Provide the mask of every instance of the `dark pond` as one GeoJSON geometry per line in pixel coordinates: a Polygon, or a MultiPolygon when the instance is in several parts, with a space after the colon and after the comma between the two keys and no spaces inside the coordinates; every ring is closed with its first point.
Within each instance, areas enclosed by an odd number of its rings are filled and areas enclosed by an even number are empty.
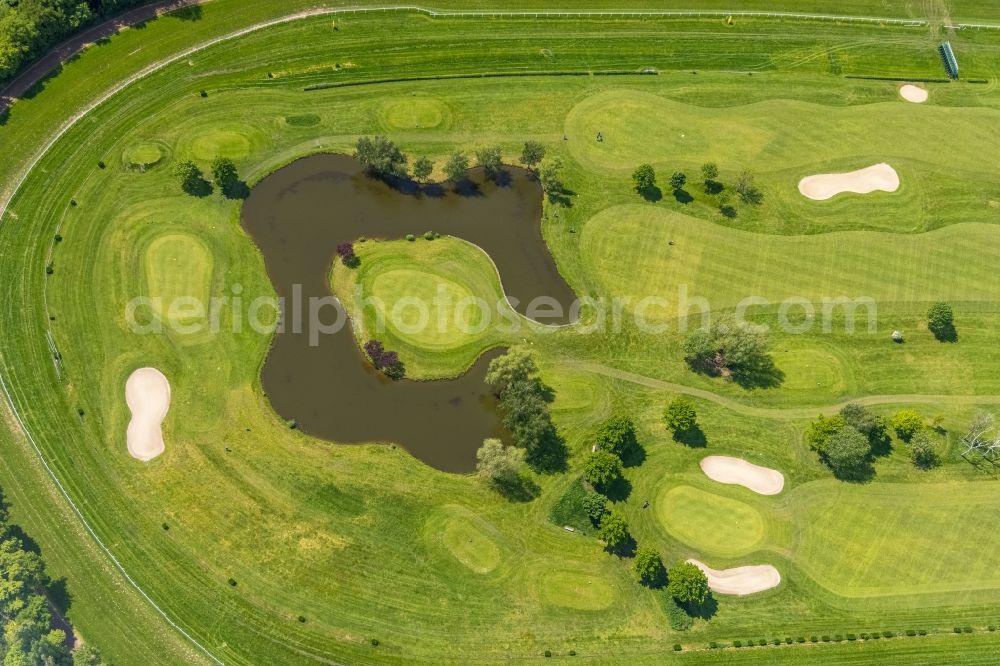
{"type": "MultiPolygon", "coordinates": [[[[574,294],[558,272],[540,233],[542,194],[539,184],[524,171],[510,169],[508,182],[498,186],[475,171],[469,173],[469,186],[456,194],[450,186],[430,186],[424,190],[393,187],[365,175],[355,159],[340,155],[318,155],[295,161],[256,184],[243,207],[243,226],[260,247],[276,293],[291,304],[299,289],[301,302],[332,296],[328,278],[337,244],[362,237],[394,239],[431,230],[468,240],[484,249],[496,264],[507,295],[521,313],[535,297],[549,297],[561,304],[566,315],[538,320],[548,324],[567,323],[574,294]]],[[[467,373],[455,379],[435,381],[390,381],[368,363],[356,345],[350,327],[311,340],[307,318],[298,331],[289,319],[287,305],[284,331],[277,334],[262,370],[262,385],[279,416],[294,420],[308,434],[339,443],[395,442],[434,468],[454,472],[473,471],[476,451],[486,437],[504,437],[493,397],[484,382],[486,367],[501,351],[485,354],[467,373]]],[[[326,308],[325,323],[337,318],[333,308],[326,308]]]]}

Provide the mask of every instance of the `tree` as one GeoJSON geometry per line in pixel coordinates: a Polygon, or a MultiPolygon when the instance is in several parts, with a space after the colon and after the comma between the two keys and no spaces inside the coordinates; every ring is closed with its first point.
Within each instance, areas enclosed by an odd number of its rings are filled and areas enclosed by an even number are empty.
{"type": "Polygon", "coordinates": [[[609,550],[616,550],[626,544],[630,537],[628,525],[624,517],[615,512],[611,512],[604,515],[597,531],[597,537],[604,542],[609,550]]]}
{"type": "Polygon", "coordinates": [[[924,419],[919,413],[912,409],[907,409],[897,412],[892,418],[891,423],[892,427],[902,440],[909,442],[916,433],[924,429],[924,419]]]}
{"type": "Polygon", "coordinates": [[[753,172],[745,169],[741,174],[737,182],[735,189],[741,200],[745,203],[753,205],[760,205],[763,201],[764,197],[762,193],[755,184],[753,172]]]}
{"type": "Polygon", "coordinates": [[[911,461],[915,467],[922,469],[929,469],[938,465],[940,461],[935,442],[929,432],[925,430],[921,430],[920,432],[916,433],[909,443],[911,461]]]}
{"type": "Polygon", "coordinates": [[[466,173],[469,168],[469,159],[462,151],[457,151],[448,158],[443,169],[447,177],[456,184],[462,181],[466,178],[466,173]]]}
{"type": "Polygon", "coordinates": [[[588,455],[584,463],[585,475],[590,483],[599,488],[605,488],[621,477],[623,470],[621,459],[613,453],[599,449],[588,455]]]}
{"type": "Polygon", "coordinates": [[[541,163],[545,156],[546,152],[545,148],[540,142],[534,141],[526,141],[523,148],[520,160],[528,169],[532,169],[537,165],[541,163]]]}
{"type": "Polygon", "coordinates": [[[234,163],[231,159],[224,157],[219,157],[212,161],[211,168],[214,182],[225,191],[230,189],[239,183],[238,172],[234,163]]]}
{"type": "Polygon", "coordinates": [[[360,265],[360,261],[356,254],[352,242],[345,242],[337,245],[335,252],[341,259],[344,265],[350,268],[355,268],[360,265]]]}
{"type": "Polygon", "coordinates": [[[642,193],[653,189],[656,185],[655,169],[648,164],[642,164],[632,173],[632,178],[636,191],[642,193]]]}
{"type": "Polygon", "coordinates": [[[830,417],[825,417],[821,415],[816,421],[812,422],[806,432],[806,440],[812,449],[820,453],[824,452],[827,441],[834,434],[847,426],[846,422],[840,414],[830,417]]]}
{"type": "Polygon", "coordinates": [[[173,173],[180,183],[182,190],[189,194],[195,195],[200,193],[204,188],[204,177],[202,171],[194,162],[189,160],[178,163],[173,169],[173,173]]]}
{"type": "Polygon", "coordinates": [[[26,608],[32,597],[42,593],[49,581],[44,568],[44,564],[38,554],[25,549],[24,544],[18,537],[6,536],[0,543],[0,617],[12,618],[26,608]]]}
{"type": "Polygon", "coordinates": [[[719,175],[719,170],[716,164],[712,162],[708,162],[701,166],[701,173],[704,180],[707,183],[711,181],[715,181],[719,175]]]}
{"type": "Polygon", "coordinates": [[[601,520],[608,510],[607,507],[608,500],[603,495],[588,490],[584,495],[582,502],[584,510],[586,511],[592,523],[596,525],[600,524],[601,520]]]}
{"type": "Polygon", "coordinates": [[[384,177],[392,177],[402,179],[407,177],[407,157],[398,146],[386,137],[377,134],[374,138],[360,137],[356,144],[355,157],[366,169],[370,173],[384,177]]]}
{"type": "Polygon", "coordinates": [[[563,184],[561,178],[562,166],[562,162],[558,157],[554,157],[543,163],[539,172],[539,180],[544,192],[550,196],[561,193],[563,189],[563,184]]]}
{"type": "Polygon", "coordinates": [[[1000,434],[994,432],[995,418],[991,413],[980,412],[971,423],[967,434],[962,438],[966,448],[962,453],[963,457],[974,452],[979,453],[982,457],[992,460],[1000,449],[1000,434]]]}
{"type": "Polygon", "coordinates": [[[678,396],[671,401],[664,410],[663,418],[666,428],[676,434],[681,434],[695,430],[698,426],[697,421],[697,414],[693,403],[687,396],[678,396]]]}
{"type": "Polygon", "coordinates": [[[660,554],[655,548],[647,547],[642,547],[637,549],[634,562],[634,570],[642,584],[651,587],[658,587],[662,585],[666,576],[665,568],[660,554]]]}
{"type": "Polygon", "coordinates": [[[700,329],[691,333],[684,342],[685,357],[690,365],[696,370],[713,374],[728,374],[741,381],[749,380],[754,376],[771,370],[773,363],[769,357],[767,334],[745,322],[737,322],[732,317],[721,320],[707,329],[700,329]]]}
{"type": "Polygon", "coordinates": [[[519,477],[520,467],[524,458],[524,451],[512,446],[506,448],[499,439],[486,439],[476,453],[477,463],[477,473],[480,477],[488,482],[498,486],[510,485],[516,482],[519,477]]]}
{"type": "Polygon", "coordinates": [[[889,424],[885,418],[874,413],[869,409],[857,403],[850,403],[840,410],[840,415],[845,423],[857,430],[866,437],[874,450],[882,449],[889,446],[891,442],[891,438],[889,434],[889,424]]]}
{"type": "Polygon", "coordinates": [[[639,447],[634,424],[630,418],[622,414],[614,414],[599,426],[595,435],[595,440],[599,449],[613,453],[623,461],[627,460],[636,453],[639,447]]]}
{"type": "Polygon", "coordinates": [[[684,561],[672,567],[669,571],[667,577],[667,592],[681,603],[701,604],[707,599],[709,592],[708,580],[703,571],[695,565],[684,561]]]}
{"type": "Polygon", "coordinates": [[[426,182],[432,174],[434,165],[432,161],[425,156],[421,156],[414,162],[413,169],[413,178],[419,182],[426,182]]]}
{"type": "Polygon", "coordinates": [[[670,181],[671,187],[673,191],[678,191],[683,190],[687,180],[687,178],[685,174],[681,172],[676,172],[671,175],[670,181]]]}
{"type": "Polygon", "coordinates": [[[867,469],[871,452],[871,445],[865,436],[850,426],[845,426],[833,434],[828,438],[822,451],[823,456],[827,464],[838,478],[852,478],[862,475],[867,469]]]}
{"type": "Polygon", "coordinates": [[[502,152],[499,146],[494,145],[482,148],[476,152],[476,157],[477,165],[483,168],[488,178],[496,180],[503,170],[502,157],[502,152]]]}
{"type": "Polygon", "coordinates": [[[537,376],[537,368],[530,354],[522,349],[514,348],[506,354],[491,361],[486,374],[486,382],[492,385],[497,396],[504,426],[512,435],[514,442],[526,451],[525,461],[538,471],[554,471],[564,468],[567,453],[563,442],[555,428],[548,410],[548,390],[537,376]]]}
{"type": "Polygon", "coordinates": [[[928,328],[938,341],[952,341],[956,338],[956,334],[954,324],[954,314],[951,306],[943,302],[939,302],[932,305],[928,311],[928,328]]]}

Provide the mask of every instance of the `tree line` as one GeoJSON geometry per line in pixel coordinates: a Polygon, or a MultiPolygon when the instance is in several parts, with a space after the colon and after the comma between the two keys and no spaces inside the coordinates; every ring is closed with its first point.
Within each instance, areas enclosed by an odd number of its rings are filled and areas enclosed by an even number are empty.
{"type": "Polygon", "coordinates": [[[46,571],[45,564],[36,546],[17,525],[10,523],[8,507],[0,490],[0,629],[0,662],[5,666],[99,666],[105,662],[97,649],[86,644],[72,650],[68,647],[66,632],[54,624],[52,582],[46,571]]]}
{"type": "Polygon", "coordinates": [[[0,0],[0,84],[9,79],[24,66],[45,53],[49,48],[78,30],[100,19],[130,7],[143,4],[149,0],[0,0]]]}

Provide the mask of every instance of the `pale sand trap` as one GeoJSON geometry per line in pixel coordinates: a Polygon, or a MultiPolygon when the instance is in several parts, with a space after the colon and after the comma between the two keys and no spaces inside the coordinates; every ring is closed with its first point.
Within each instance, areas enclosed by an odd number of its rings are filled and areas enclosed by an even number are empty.
{"type": "Polygon", "coordinates": [[[898,188],[900,183],[898,175],[892,167],[884,162],[869,167],[851,172],[835,174],[821,174],[804,177],[799,183],[799,192],[812,200],[826,200],[840,193],[846,192],[865,194],[875,191],[895,192],[898,188]]]}
{"type": "Polygon", "coordinates": [[[135,371],[126,382],[126,402],[133,415],[127,430],[127,447],[130,454],[140,461],[147,462],[163,453],[165,449],[161,425],[169,410],[171,394],[169,380],[156,368],[142,368],[135,371]]]}
{"type": "Polygon", "coordinates": [[[730,595],[746,595],[771,589],[779,585],[781,581],[781,576],[777,569],[770,565],[760,565],[746,566],[722,570],[714,570],[696,559],[688,559],[687,562],[695,565],[705,573],[710,588],[714,593],[730,595]]]}
{"type": "Polygon", "coordinates": [[[724,456],[709,456],[701,460],[700,467],[707,476],[713,480],[725,484],[735,484],[744,486],[754,492],[764,495],[776,495],[782,491],[784,484],[784,478],[782,474],[775,470],[753,464],[739,458],[724,456]]]}
{"type": "Polygon", "coordinates": [[[928,98],[928,92],[927,90],[911,84],[905,84],[899,90],[900,96],[905,100],[914,103],[924,103],[928,98]]]}

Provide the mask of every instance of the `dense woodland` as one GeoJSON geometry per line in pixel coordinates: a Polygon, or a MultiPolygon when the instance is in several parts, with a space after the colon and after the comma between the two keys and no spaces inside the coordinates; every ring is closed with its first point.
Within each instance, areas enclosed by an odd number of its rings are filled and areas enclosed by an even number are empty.
{"type": "Polygon", "coordinates": [[[68,595],[63,591],[62,581],[52,581],[46,572],[44,561],[36,545],[19,527],[9,522],[8,508],[0,492],[0,630],[0,663],[6,666],[97,666],[104,663],[99,652],[90,645],[77,645],[75,650],[70,648],[74,642],[67,637],[68,625],[64,622],[57,622],[54,613],[55,607],[68,605],[68,595]]]}
{"type": "Polygon", "coordinates": [[[133,6],[143,4],[149,0],[0,0],[0,84],[9,79],[23,66],[41,55],[49,48],[79,29],[99,19],[133,6]]]}

